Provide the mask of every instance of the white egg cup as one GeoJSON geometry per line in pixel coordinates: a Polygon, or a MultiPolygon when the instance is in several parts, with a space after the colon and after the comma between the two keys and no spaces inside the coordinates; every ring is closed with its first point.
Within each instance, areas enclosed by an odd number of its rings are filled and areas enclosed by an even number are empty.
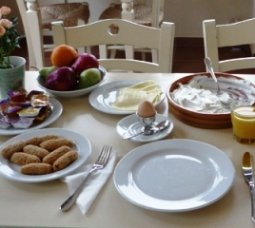
{"type": "Polygon", "coordinates": [[[151,132],[151,130],[154,124],[156,118],[156,114],[153,116],[147,117],[143,117],[141,116],[137,113],[136,113],[138,120],[142,125],[142,127],[143,125],[142,130],[146,136],[146,132],[149,132],[147,133],[151,132]]]}

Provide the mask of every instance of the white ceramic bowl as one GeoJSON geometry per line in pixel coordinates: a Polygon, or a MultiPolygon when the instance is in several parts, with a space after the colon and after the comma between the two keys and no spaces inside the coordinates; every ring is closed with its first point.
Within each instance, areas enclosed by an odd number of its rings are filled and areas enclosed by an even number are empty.
{"type": "Polygon", "coordinates": [[[50,94],[58,97],[62,97],[69,98],[81,96],[89,93],[97,87],[102,83],[104,79],[106,74],[106,70],[101,65],[99,68],[101,72],[101,80],[96,84],[92,86],[86,88],[74,90],[68,91],[61,91],[53,90],[49,89],[44,86],[44,83],[40,76],[37,77],[37,81],[40,87],[50,94]]]}

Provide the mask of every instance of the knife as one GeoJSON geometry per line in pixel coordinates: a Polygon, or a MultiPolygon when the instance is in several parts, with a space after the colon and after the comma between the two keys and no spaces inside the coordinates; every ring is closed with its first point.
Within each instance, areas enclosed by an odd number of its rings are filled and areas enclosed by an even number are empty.
{"type": "Polygon", "coordinates": [[[251,218],[254,223],[255,221],[255,185],[253,173],[253,159],[252,155],[248,152],[245,152],[243,156],[242,165],[242,169],[244,178],[249,187],[250,194],[251,200],[251,218]]]}

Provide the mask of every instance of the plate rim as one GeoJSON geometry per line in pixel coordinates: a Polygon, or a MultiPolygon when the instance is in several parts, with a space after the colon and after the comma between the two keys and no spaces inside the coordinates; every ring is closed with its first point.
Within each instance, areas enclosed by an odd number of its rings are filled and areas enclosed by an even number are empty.
{"type": "MultiPolygon", "coordinates": [[[[161,140],[154,142],[142,145],[133,149],[126,154],[119,162],[116,167],[113,174],[113,181],[115,188],[120,195],[126,200],[132,204],[142,208],[154,211],[167,212],[183,212],[190,211],[202,208],[210,205],[215,202],[219,200],[230,190],[233,185],[236,171],[235,170],[233,163],[229,157],[221,150],[215,146],[201,141],[189,139],[167,139],[165,140],[161,140]],[[147,152],[143,152],[145,157],[149,153],[155,153],[156,151],[148,153],[148,149],[155,150],[157,149],[153,148],[153,144],[157,145],[158,144],[165,146],[171,146],[172,143],[178,143],[182,143],[186,142],[190,143],[194,143],[206,146],[216,150],[221,157],[227,161],[228,165],[228,169],[230,169],[229,175],[228,182],[224,181],[219,184],[223,185],[224,189],[213,198],[212,200],[202,203],[198,206],[186,208],[176,209],[172,209],[171,207],[167,208],[159,208],[152,205],[149,206],[145,204],[142,204],[131,198],[127,195],[119,188],[118,183],[117,176],[120,168],[121,170],[124,162],[125,166],[125,160],[140,153],[145,148],[147,152]]],[[[142,158],[138,156],[137,161],[142,158]]]]}
{"type": "Polygon", "coordinates": [[[49,98],[50,102],[54,103],[53,105],[53,109],[49,116],[46,119],[46,120],[41,123],[36,125],[29,128],[23,129],[15,129],[11,130],[5,129],[0,129],[0,136],[8,136],[21,134],[26,132],[32,130],[40,129],[48,126],[53,123],[62,115],[63,111],[63,106],[60,101],[52,97],[49,98]],[[50,119],[50,120],[48,119],[49,117],[50,119]]]}
{"type": "MultiPolygon", "coordinates": [[[[145,81],[146,80],[136,79],[131,79],[129,80],[116,80],[109,82],[103,83],[103,84],[99,86],[90,93],[89,96],[88,101],[89,99],[89,104],[95,109],[99,111],[107,114],[122,115],[126,115],[135,113],[135,111],[131,110],[123,110],[101,108],[104,107],[100,103],[96,101],[97,96],[96,95],[100,94],[101,91],[106,89],[110,88],[115,85],[117,89],[120,88],[133,85],[133,84],[145,81]],[[124,86],[119,86],[122,85],[124,86]]],[[[162,97],[158,103],[157,102],[156,106],[158,105],[164,100],[165,96],[165,93],[162,89],[162,97]]]]}
{"type": "MultiPolygon", "coordinates": [[[[61,128],[46,128],[42,129],[37,129],[29,131],[11,138],[2,144],[0,146],[0,150],[7,145],[11,144],[18,140],[22,140],[30,138],[34,136],[47,133],[53,135],[51,134],[62,136],[71,135],[71,140],[78,142],[82,146],[87,146],[88,150],[83,154],[81,158],[76,161],[76,163],[72,164],[65,169],[55,172],[49,174],[41,175],[24,175],[14,170],[9,166],[9,162],[0,154],[0,176],[2,176],[9,180],[26,183],[38,183],[50,181],[58,179],[63,177],[73,172],[81,166],[88,160],[91,155],[92,151],[92,146],[90,141],[87,137],[80,134],[74,131],[61,128]],[[9,174],[3,171],[7,171],[18,174],[16,175],[18,176],[9,174]]],[[[81,154],[81,150],[77,150],[78,153],[81,154]]]]}

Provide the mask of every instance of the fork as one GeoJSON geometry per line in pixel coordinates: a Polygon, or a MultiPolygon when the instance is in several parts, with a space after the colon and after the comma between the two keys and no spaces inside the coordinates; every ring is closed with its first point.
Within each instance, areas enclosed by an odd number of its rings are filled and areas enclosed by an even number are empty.
{"type": "Polygon", "coordinates": [[[111,155],[112,147],[110,146],[104,145],[102,148],[100,153],[97,159],[90,170],[89,171],[87,176],[86,176],[82,182],[78,187],[61,205],[59,209],[64,212],[69,210],[73,205],[80,194],[83,188],[86,181],[93,172],[103,169],[106,165],[109,159],[110,153],[111,155]]]}

